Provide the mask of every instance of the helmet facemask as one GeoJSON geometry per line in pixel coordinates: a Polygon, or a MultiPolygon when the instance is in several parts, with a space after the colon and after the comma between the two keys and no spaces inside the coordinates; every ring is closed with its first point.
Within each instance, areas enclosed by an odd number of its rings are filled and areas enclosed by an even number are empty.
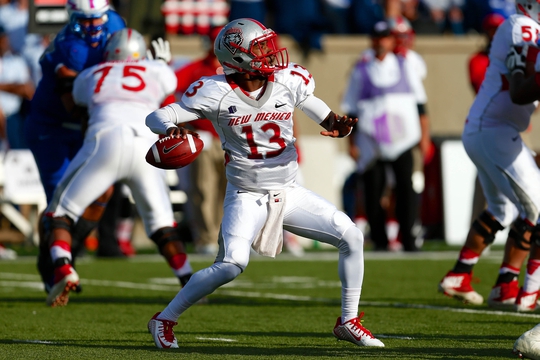
{"type": "Polygon", "coordinates": [[[226,74],[239,73],[245,73],[257,76],[270,76],[277,70],[285,69],[288,65],[289,59],[286,48],[278,48],[276,43],[277,35],[273,30],[265,28],[263,25],[251,19],[240,19],[231,23],[224,28],[217,37],[214,50],[218,59],[222,65],[226,74]]]}
{"type": "Polygon", "coordinates": [[[100,15],[102,16],[90,17],[86,16],[82,14],[75,13],[71,15],[70,23],[72,31],[84,39],[88,44],[99,42],[104,35],[103,31],[108,18],[106,14],[100,15]],[[87,25],[84,24],[85,20],[93,20],[96,19],[102,19],[102,23],[98,25],[91,24],[87,25]]]}
{"type": "Polygon", "coordinates": [[[277,37],[275,33],[270,30],[267,34],[255,39],[250,43],[249,54],[253,59],[251,62],[251,67],[256,71],[254,72],[266,76],[268,76],[274,73],[274,71],[283,69],[287,67],[289,62],[287,49],[283,48],[278,49],[275,41],[277,37]]]}
{"type": "Polygon", "coordinates": [[[108,20],[107,11],[110,9],[109,0],[68,0],[66,3],[66,7],[69,17],[69,25],[73,33],[74,33],[83,39],[89,44],[94,44],[100,41],[105,35],[104,31],[105,25],[108,20]],[[95,25],[89,24],[91,22],[100,23],[95,25]],[[96,19],[101,19],[101,21],[97,22],[96,19]]]}

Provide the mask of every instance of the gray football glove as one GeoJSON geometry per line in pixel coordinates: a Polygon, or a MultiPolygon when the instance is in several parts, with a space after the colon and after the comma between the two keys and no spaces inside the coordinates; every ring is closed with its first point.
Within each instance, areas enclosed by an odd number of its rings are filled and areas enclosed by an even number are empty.
{"type": "Polygon", "coordinates": [[[152,41],[152,45],[154,50],[155,56],[151,53],[153,52],[149,49],[147,51],[147,58],[151,60],[162,60],[167,64],[172,60],[172,55],[170,49],[170,45],[168,41],[161,38],[152,41]]]}
{"type": "Polygon", "coordinates": [[[518,72],[525,74],[526,64],[526,58],[528,49],[528,45],[524,45],[523,47],[512,47],[508,53],[506,58],[505,63],[511,75],[513,75],[518,72]]]}

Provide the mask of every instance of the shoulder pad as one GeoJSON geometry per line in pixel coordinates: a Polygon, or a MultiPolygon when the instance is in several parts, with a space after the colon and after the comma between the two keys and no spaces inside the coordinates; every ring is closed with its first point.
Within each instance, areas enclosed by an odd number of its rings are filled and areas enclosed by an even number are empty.
{"type": "Polygon", "coordinates": [[[200,109],[208,107],[215,101],[219,101],[225,94],[230,91],[230,87],[226,81],[224,75],[216,75],[209,77],[204,77],[192,83],[184,93],[182,97],[182,102],[187,106],[194,109],[200,109]]]}

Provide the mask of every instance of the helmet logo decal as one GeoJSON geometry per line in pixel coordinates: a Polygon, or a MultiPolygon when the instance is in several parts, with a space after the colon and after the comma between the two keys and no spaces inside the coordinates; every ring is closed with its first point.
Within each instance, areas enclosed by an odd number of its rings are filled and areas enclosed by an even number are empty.
{"type": "Polygon", "coordinates": [[[243,41],[242,30],[238,28],[232,28],[227,30],[223,37],[223,44],[233,55],[237,53],[237,48],[231,45],[231,43],[236,44],[238,47],[243,41]]]}

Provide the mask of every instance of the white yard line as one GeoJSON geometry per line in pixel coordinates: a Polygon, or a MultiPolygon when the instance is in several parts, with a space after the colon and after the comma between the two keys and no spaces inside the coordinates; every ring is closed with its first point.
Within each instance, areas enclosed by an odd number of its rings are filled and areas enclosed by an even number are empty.
{"type": "Polygon", "coordinates": [[[236,342],[237,340],[225,338],[212,338],[200,337],[196,337],[196,339],[201,340],[219,341],[224,342],[236,342]]]}
{"type": "Polygon", "coordinates": [[[377,338],[397,339],[402,340],[413,340],[417,338],[405,336],[386,335],[382,334],[377,334],[377,338]]]}
{"type": "Polygon", "coordinates": [[[11,341],[19,343],[26,343],[43,344],[58,344],[60,343],[55,342],[40,340],[22,340],[14,339],[11,341]]]}
{"type": "MultiPolygon", "coordinates": [[[[364,251],[364,259],[368,261],[374,260],[381,261],[404,260],[435,260],[456,260],[459,254],[459,250],[454,251],[423,251],[411,253],[403,252],[382,252],[364,251]]],[[[266,261],[281,262],[279,261],[287,262],[291,261],[295,262],[310,261],[338,261],[338,252],[331,250],[327,251],[306,252],[304,256],[298,257],[286,252],[278,255],[275,259],[258,255],[251,255],[250,262],[266,261]]],[[[124,259],[124,261],[136,263],[155,263],[164,261],[162,256],[158,254],[141,254],[131,258],[124,259]]],[[[484,251],[482,255],[482,261],[496,262],[500,262],[503,256],[503,250],[484,251]]],[[[189,258],[191,262],[204,262],[213,263],[215,257],[210,255],[188,254],[189,258]]],[[[33,256],[21,256],[15,260],[9,260],[2,263],[35,263],[37,257],[33,256]]],[[[92,256],[85,256],[77,259],[77,263],[94,263],[97,259],[92,256]]]]}
{"type": "MultiPolygon", "coordinates": [[[[458,313],[479,314],[539,319],[540,313],[522,313],[470,308],[462,308],[393,302],[361,301],[360,306],[384,307],[389,308],[404,308],[453,312],[458,313]]],[[[216,290],[215,294],[223,296],[284,300],[290,301],[324,303],[339,305],[340,300],[335,298],[324,298],[252,291],[234,290],[235,285],[233,281],[229,286],[216,290]]],[[[87,285],[117,288],[125,288],[152,291],[161,291],[175,293],[180,289],[175,278],[165,279],[151,279],[152,283],[137,283],[133,282],[87,279],[81,279],[82,285],[87,285]]],[[[43,291],[43,285],[38,275],[0,272],[0,287],[5,289],[22,288],[43,291]]],[[[401,254],[383,253],[366,253],[366,260],[394,260],[398,259],[405,260],[431,260],[452,259],[456,258],[456,253],[451,252],[443,253],[420,253],[416,256],[409,256],[401,254]]],[[[279,261],[328,261],[337,260],[337,253],[329,252],[325,253],[319,253],[301,258],[281,255],[279,261]]],[[[149,256],[139,256],[129,261],[140,262],[160,262],[164,260],[161,256],[147,255],[149,256]]],[[[271,280],[282,285],[289,283],[295,284],[297,279],[293,277],[278,277],[271,280]]],[[[380,334],[376,336],[382,339],[414,340],[414,337],[380,334]]],[[[12,342],[40,344],[60,344],[56,342],[40,340],[22,340],[14,339],[12,342]]],[[[196,337],[197,340],[223,342],[235,342],[238,340],[226,338],[196,337]]],[[[500,254],[492,254],[488,257],[488,261],[500,261],[500,254]]],[[[302,284],[309,283],[311,279],[316,285],[317,279],[300,278],[302,284]]],[[[189,257],[193,261],[213,260],[208,257],[194,259],[195,255],[189,257]]],[[[258,256],[251,259],[257,261],[273,261],[269,259],[258,256]]],[[[248,288],[250,284],[238,282],[238,288],[248,288]]],[[[92,263],[93,259],[90,258],[85,260],[92,263]]],[[[327,285],[326,287],[336,287],[327,285]]]]}
{"type": "MultiPolygon", "coordinates": [[[[360,306],[402,308],[419,309],[463,313],[530,318],[540,318],[540,314],[536,313],[523,313],[467,308],[459,308],[418,304],[412,304],[395,302],[360,301],[360,306]]],[[[270,293],[254,291],[243,291],[226,289],[217,289],[214,293],[223,296],[228,296],[250,298],[259,298],[320,303],[339,304],[339,299],[333,298],[324,298],[305,296],[301,296],[286,294],[270,293]]],[[[94,279],[81,279],[81,283],[96,286],[100,286],[116,288],[125,288],[154,291],[162,291],[176,293],[179,289],[179,285],[166,285],[158,284],[138,283],[122,281],[96,280],[94,279]]],[[[8,280],[0,280],[0,287],[13,288],[25,288],[43,291],[43,286],[37,275],[23,274],[0,272],[0,279],[10,279],[8,280]]]]}

